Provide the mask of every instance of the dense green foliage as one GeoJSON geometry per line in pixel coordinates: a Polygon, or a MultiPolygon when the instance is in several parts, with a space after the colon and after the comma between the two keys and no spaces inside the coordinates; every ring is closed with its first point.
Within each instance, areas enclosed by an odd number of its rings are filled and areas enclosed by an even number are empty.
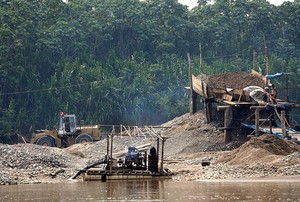
{"type": "Polygon", "coordinates": [[[59,111],[73,113],[88,123],[115,124],[158,124],[188,111],[187,92],[183,89],[188,83],[188,72],[186,56],[187,51],[191,52],[194,73],[200,72],[199,65],[199,43],[201,43],[203,54],[203,66],[201,70],[206,74],[219,73],[227,71],[249,71],[252,67],[253,51],[256,52],[256,67],[266,74],[265,48],[264,38],[268,48],[270,74],[282,71],[290,72],[289,80],[293,85],[293,91],[297,92],[300,69],[300,1],[287,2],[280,6],[271,5],[265,0],[241,0],[237,1],[217,0],[212,4],[205,0],[199,0],[197,7],[191,10],[174,0],[69,0],[67,4],[60,0],[1,0],[0,5],[0,135],[1,141],[7,141],[10,135],[16,133],[28,134],[30,129],[50,128],[57,123],[59,111]]]}

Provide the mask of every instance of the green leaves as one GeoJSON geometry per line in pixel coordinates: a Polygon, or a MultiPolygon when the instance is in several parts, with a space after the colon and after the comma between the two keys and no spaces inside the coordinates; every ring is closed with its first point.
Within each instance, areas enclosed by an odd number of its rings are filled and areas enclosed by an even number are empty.
{"type": "Polygon", "coordinates": [[[8,0],[0,2],[0,106],[2,112],[0,116],[0,128],[4,127],[8,129],[0,133],[7,134],[20,130],[27,134],[29,128],[41,128],[50,127],[56,123],[58,111],[76,114],[87,123],[124,124],[157,124],[186,112],[188,103],[184,86],[188,85],[186,54],[187,50],[191,53],[194,74],[199,73],[199,42],[202,46],[203,71],[208,74],[219,73],[227,71],[248,71],[252,66],[253,49],[256,51],[257,65],[264,70],[265,62],[264,35],[268,46],[270,73],[286,70],[294,72],[289,76],[292,82],[298,84],[300,48],[299,22],[299,1],[287,2],[277,8],[265,0],[217,1],[198,1],[198,7],[190,11],[176,0],[73,0],[66,3],[60,0],[8,0]],[[9,112],[13,109],[13,115],[9,112]]]}

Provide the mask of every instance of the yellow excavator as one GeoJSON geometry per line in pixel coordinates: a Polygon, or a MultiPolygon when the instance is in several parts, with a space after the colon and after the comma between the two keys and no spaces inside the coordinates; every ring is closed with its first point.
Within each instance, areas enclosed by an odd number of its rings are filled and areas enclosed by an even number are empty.
{"type": "Polygon", "coordinates": [[[39,145],[53,147],[58,147],[62,148],[67,147],[73,144],[81,143],[86,142],[91,142],[100,140],[101,136],[100,125],[81,125],[77,126],[76,121],[76,117],[73,113],[72,115],[62,113],[61,111],[60,116],[59,128],[51,130],[35,130],[32,135],[30,143],[33,143],[39,145]]]}

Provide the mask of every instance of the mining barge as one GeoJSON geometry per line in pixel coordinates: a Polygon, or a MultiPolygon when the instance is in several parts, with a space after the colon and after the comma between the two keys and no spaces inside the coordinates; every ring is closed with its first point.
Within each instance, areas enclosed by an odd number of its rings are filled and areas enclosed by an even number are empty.
{"type": "Polygon", "coordinates": [[[72,179],[74,179],[83,172],[84,174],[83,181],[100,181],[104,182],[110,180],[133,180],[156,179],[172,179],[172,173],[166,168],[164,168],[164,144],[166,140],[161,131],[167,127],[153,127],[149,126],[143,127],[132,126],[134,127],[116,126],[111,126],[107,135],[107,151],[104,159],[79,171],[72,179]],[[126,151],[115,153],[113,153],[113,142],[114,138],[122,138],[119,136],[130,136],[133,138],[140,135],[145,136],[150,136],[156,140],[156,145],[147,144],[136,146],[129,146],[126,151]]]}

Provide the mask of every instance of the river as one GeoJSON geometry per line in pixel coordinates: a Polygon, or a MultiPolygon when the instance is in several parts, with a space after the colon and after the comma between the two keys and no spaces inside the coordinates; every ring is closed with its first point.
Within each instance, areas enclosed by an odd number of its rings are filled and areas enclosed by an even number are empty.
{"type": "Polygon", "coordinates": [[[123,181],[97,182],[75,182],[47,184],[18,185],[0,186],[0,201],[26,201],[61,202],[70,201],[74,202],[91,201],[273,201],[300,201],[300,182],[299,178],[292,178],[281,179],[235,180],[221,180],[193,182],[182,182],[171,180],[123,181]]]}

